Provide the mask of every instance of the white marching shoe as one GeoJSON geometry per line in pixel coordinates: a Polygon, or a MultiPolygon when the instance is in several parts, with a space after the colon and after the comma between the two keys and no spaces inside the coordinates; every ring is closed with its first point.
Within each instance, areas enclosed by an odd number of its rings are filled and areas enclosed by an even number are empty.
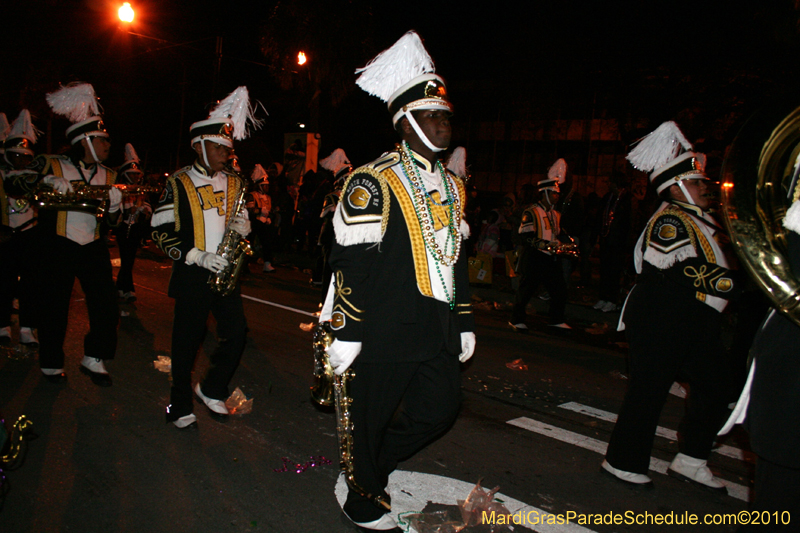
{"type": "Polygon", "coordinates": [[[602,468],[611,475],[622,481],[630,484],[649,488],[653,486],[652,480],[649,476],[620,470],[612,466],[605,460],[602,462],[602,468]]]}
{"type": "Polygon", "coordinates": [[[210,398],[204,395],[198,382],[195,387],[194,391],[200,401],[214,414],[225,416],[229,414],[229,412],[224,401],[210,398]]]}
{"type": "Polygon", "coordinates": [[[344,515],[355,525],[361,530],[382,531],[386,531],[399,530],[399,527],[397,523],[389,514],[385,514],[378,519],[368,522],[357,522],[353,520],[343,511],[344,515]]]}
{"type": "Polygon", "coordinates": [[[171,422],[179,429],[184,429],[197,426],[197,420],[195,414],[190,414],[179,418],[171,422]]]}
{"type": "Polygon", "coordinates": [[[715,478],[707,465],[707,460],[697,459],[678,452],[668,469],[668,475],[684,481],[697,484],[705,488],[720,492],[727,492],[725,485],[715,478]]]}

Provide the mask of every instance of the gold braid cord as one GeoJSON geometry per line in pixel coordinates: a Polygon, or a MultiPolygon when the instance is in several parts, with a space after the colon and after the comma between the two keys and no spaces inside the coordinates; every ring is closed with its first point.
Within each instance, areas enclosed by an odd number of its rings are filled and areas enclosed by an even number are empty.
{"type": "Polygon", "coordinates": [[[6,466],[7,468],[17,462],[21,456],[22,445],[26,434],[32,430],[33,424],[24,414],[17,419],[12,428],[9,438],[10,446],[9,451],[6,455],[0,456],[0,465],[6,466]]]}

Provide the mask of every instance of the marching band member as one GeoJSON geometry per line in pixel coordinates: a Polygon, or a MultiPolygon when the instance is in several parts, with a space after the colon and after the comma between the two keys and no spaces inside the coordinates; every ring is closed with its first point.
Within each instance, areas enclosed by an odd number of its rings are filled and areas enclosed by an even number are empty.
{"type": "Polygon", "coordinates": [[[653,485],[648,473],[651,450],[659,417],[672,384],[679,375],[687,377],[691,388],[686,415],[680,425],[680,450],[667,470],[670,475],[723,493],[727,490],[708,468],[707,461],[718,430],[724,421],[731,398],[732,377],[721,339],[721,314],[729,300],[741,290],[716,239],[723,230],[706,211],[710,203],[704,170],[706,156],[695,152],[674,122],[666,122],[642,140],[626,157],[638,169],[650,172],[650,181],[663,201],[639,238],[634,251],[637,280],[623,308],[619,329],[625,330],[630,347],[630,377],[628,389],[609,443],[603,469],[619,480],[636,485],[653,485]]]}
{"type": "Polygon", "coordinates": [[[333,217],[340,198],[343,183],[346,175],[352,170],[352,166],[343,149],[338,148],[326,158],[320,161],[319,165],[333,175],[332,190],[325,195],[320,216],[322,220],[318,241],[321,250],[322,274],[322,292],[321,303],[325,302],[333,273],[330,264],[330,255],[334,240],[333,217]]]}
{"type": "Polygon", "coordinates": [[[525,322],[527,305],[540,283],[544,284],[550,296],[549,325],[561,329],[572,329],[564,320],[567,295],[567,287],[559,257],[550,247],[559,245],[561,233],[560,219],[562,215],[555,209],[560,193],[560,184],[564,183],[566,176],[566,162],[560,158],[549,169],[547,178],[540,181],[537,186],[540,194],[539,202],[530,206],[524,210],[518,232],[525,238],[526,244],[523,249],[519,269],[521,277],[509,323],[517,332],[529,329],[525,322]]]}
{"type": "Polygon", "coordinates": [[[267,173],[260,164],[256,164],[250,178],[255,188],[250,195],[250,200],[247,205],[251,218],[254,233],[258,236],[261,245],[263,262],[262,273],[272,273],[276,269],[272,266],[273,256],[273,227],[271,218],[272,202],[269,193],[269,181],[267,173]]]}
{"type": "Polygon", "coordinates": [[[209,273],[216,273],[228,266],[228,260],[216,253],[228,226],[244,238],[252,231],[246,209],[232,218],[235,199],[246,185],[242,179],[228,169],[234,141],[247,138],[247,121],[260,125],[253,117],[246,87],[239,87],[216,106],[207,119],[195,123],[190,127],[191,145],[197,156],[194,164],[179,170],[169,177],[151,221],[153,242],[174,262],[168,293],[175,301],[171,346],[172,380],[170,403],[166,411],[166,420],[180,429],[197,427],[192,404],[192,390],[215,419],[223,420],[229,413],[224,401],[229,397],[228,386],[238,366],[245,345],[246,322],[238,284],[231,294],[222,297],[209,286],[209,273]],[[211,367],[203,380],[192,389],[191,378],[193,364],[205,334],[209,312],[216,318],[219,344],[210,357],[211,367]]]}
{"type": "MultiPolygon", "coordinates": [[[[132,275],[136,254],[142,239],[149,233],[149,220],[152,215],[152,209],[145,195],[129,195],[124,198],[122,205],[122,221],[114,231],[120,255],[120,269],[117,275],[116,286],[121,301],[132,302],[136,300],[135,288],[132,275]]],[[[129,142],[125,147],[125,160],[118,170],[118,183],[128,185],[140,185],[143,177],[143,172],[140,165],[140,160],[133,147],[129,142]]]]}
{"type": "MultiPolygon", "coordinates": [[[[101,224],[106,223],[113,227],[120,222],[122,192],[112,187],[107,192],[108,206],[101,218],[79,209],[56,210],[39,208],[37,246],[49,251],[49,259],[39,265],[39,302],[47,302],[39,311],[39,361],[42,372],[51,383],[65,381],[63,344],[66,335],[73,284],[76,276],[85,295],[89,318],[89,330],[84,339],[84,355],[79,368],[98,386],[111,386],[112,380],[104,364],[115,357],[119,311],[108,248],[101,236],[101,224]]],[[[42,155],[34,163],[42,176],[41,183],[63,195],[73,193],[76,186],[113,186],[117,176],[115,171],[103,165],[110,152],[109,135],[105,128],[93,87],[89,84],[75,83],[47,95],[47,101],[53,111],[70,119],[74,123],[65,132],[73,148],[68,156],[42,155]]]]}
{"type": "MultiPolygon", "coordinates": [[[[27,198],[24,188],[17,184],[37,180],[37,173],[30,168],[34,155],[33,147],[40,132],[34,127],[28,110],[23,110],[6,132],[0,164],[2,179],[0,186],[0,210],[2,214],[2,225],[7,227],[8,239],[3,238],[0,246],[0,290],[0,343],[10,342],[11,332],[11,313],[14,298],[18,300],[19,339],[21,344],[31,347],[39,346],[34,324],[34,299],[32,293],[32,269],[30,248],[36,220],[35,212],[27,198]]],[[[0,119],[0,130],[5,122],[5,114],[0,119]]]]}
{"type": "Polygon", "coordinates": [[[364,530],[400,530],[388,512],[389,497],[386,491],[389,475],[399,464],[448,430],[458,414],[460,397],[460,364],[471,357],[475,346],[474,323],[470,301],[466,256],[459,252],[468,228],[463,220],[465,189],[461,179],[445,170],[438,157],[450,145],[452,108],[443,79],[433,73],[434,66],[417,33],[409,32],[400,41],[367,64],[357,82],[362,88],[388,102],[393,124],[402,139],[395,149],[353,172],[347,179],[334,217],[335,241],[330,262],[335,278],[320,320],[329,320],[336,338],[328,349],[330,362],[338,375],[352,366],[356,375],[350,382],[354,477],[362,492],[351,486],[343,509],[348,518],[364,530]],[[392,417],[402,404],[398,417],[392,417]]]}

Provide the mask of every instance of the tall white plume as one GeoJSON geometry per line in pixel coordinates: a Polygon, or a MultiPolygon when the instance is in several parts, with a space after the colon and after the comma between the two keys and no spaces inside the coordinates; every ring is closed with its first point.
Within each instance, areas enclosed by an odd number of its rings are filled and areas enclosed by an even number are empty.
{"type": "Polygon", "coordinates": [[[558,181],[556,183],[563,184],[565,180],[567,169],[567,165],[564,159],[560,158],[552,165],[548,171],[548,179],[553,179],[558,181]]]}
{"type": "Polygon", "coordinates": [[[209,115],[209,118],[230,118],[233,124],[233,138],[237,140],[243,140],[249,136],[248,123],[255,129],[259,129],[264,121],[255,118],[255,107],[250,105],[248,89],[244,86],[241,86],[236,89],[224,99],[218,103],[209,115]]]}
{"type": "Polygon", "coordinates": [[[357,85],[370,94],[377,97],[386,103],[397,89],[417,76],[422,74],[435,72],[434,64],[417,33],[412,30],[401,37],[393,46],[379,54],[364,67],[356,70],[355,73],[360,75],[356,81],[357,85]]]}
{"type": "Polygon", "coordinates": [[[267,174],[262,165],[256,163],[250,177],[253,183],[258,183],[262,181],[267,178],[267,174]]]}
{"type": "Polygon", "coordinates": [[[67,117],[71,122],[76,123],[83,121],[100,114],[100,109],[95,92],[91,84],[85,83],[72,83],[46,95],[46,100],[54,113],[67,117]]]}
{"type": "Polygon", "coordinates": [[[677,124],[671,120],[663,123],[655,130],[637,142],[636,147],[625,157],[636,169],[646,172],[650,172],[665,165],[674,159],[684,150],[688,151],[692,150],[692,146],[680,130],[677,124]]]}
{"type": "Polygon", "coordinates": [[[454,149],[447,162],[446,167],[448,169],[458,176],[466,179],[467,172],[466,169],[466,163],[467,153],[464,147],[459,146],[454,149]]]}
{"type": "Polygon", "coordinates": [[[140,159],[133,146],[131,143],[126,143],[124,151],[124,162],[140,162],[140,159]]]}
{"type": "Polygon", "coordinates": [[[326,158],[319,161],[319,165],[323,168],[331,172],[335,176],[342,168],[351,166],[351,164],[343,149],[337,148],[326,158]]]}
{"type": "Polygon", "coordinates": [[[27,109],[23,109],[15,120],[8,134],[8,137],[20,137],[28,139],[35,144],[38,137],[42,132],[33,125],[30,113],[27,109]]]}

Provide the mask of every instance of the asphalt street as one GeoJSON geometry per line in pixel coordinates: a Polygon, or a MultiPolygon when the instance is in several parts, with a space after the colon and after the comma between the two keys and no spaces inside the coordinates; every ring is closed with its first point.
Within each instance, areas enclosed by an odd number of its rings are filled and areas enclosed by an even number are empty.
{"type": "MultiPolygon", "coordinates": [[[[152,249],[141,251],[134,273],[138,301],[123,306],[116,357],[108,366],[115,382],[111,388],[99,388],[78,371],[87,319],[81,288],[75,285],[66,345],[68,383],[56,386],[42,379],[34,354],[22,355],[5,350],[0,356],[0,411],[8,426],[22,414],[31,419],[36,437],[28,441],[25,463],[7,474],[8,492],[0,517],[0,531],[5,533],[59,531],[92,532],[347,532],[334,492],[338,476],[334,415],[315,406],[309,396],[312,368],[311,333],[306,330],[318,308],[319,289],[311,286],[303,267],[283,264],[272,274],[261,274],[256,264],[241,285],[249,328],[246,350],[231,384],[253,401],[252,411],[219,424],[198,405],[199,430],[183,433],[163,420],[169,396],[169,375],[153,366],[159,356],[169,356],[173,301],[166,295],[171,263],[152,249]]],[[[665,467],[678,450],[676,430],[685,405],[677,385],[663,412],[651,464],[655,490],[635,491],[601,474],[600,463],[626,388],[626,344],[614,330],[618,314],[593,311],[590,298],[571,302],[567,310],[572,332],[549,331],[541,315],[547,304],[537,298],[529,335],[516,333],[507,325],[510,292],[474,287],[478,345],[474,358],[463,369],[463,403],[459,419],[446,435],[402,465],[389,484],[397,514],[453,508],[479,480],[485,488],[499,487],[498,497],[513,514],[521,510],[529,522],[513,526],[513,531],[736,531],[729,517],[744,510],[754,469],[745,434],[739,429],[722,440],[709,465],[729,486],[729,496],[710,493],[665,475],[665,467]],[[636,524],[645,514],[679,517],[694,513],[701,523],[695,526],[636,524]],[[541,524],[549,516],[574,516],[568,524],[541,524]],[[729,514],[727,525],[702,525],[703,519],[722,521],[729,514]],[[617,516],[623,523],[607,523],[617,516]]],[[[201,376],[208,364],[207,356],[216,344],[212,319],[194,375],[201,376]]]]}

